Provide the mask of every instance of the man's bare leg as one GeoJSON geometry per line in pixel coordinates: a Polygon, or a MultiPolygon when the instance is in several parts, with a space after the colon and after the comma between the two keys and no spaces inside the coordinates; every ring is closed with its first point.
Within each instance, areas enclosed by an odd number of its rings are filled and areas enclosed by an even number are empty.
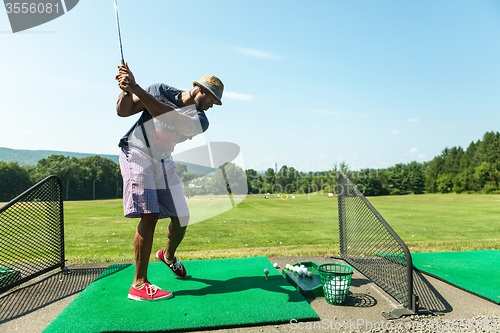
{"type": "Polygon", "coordinates": [[[147,271],[152,247],[155,228],[159,217],[158,213],[153,214],[141,214],[141,220],[138,226],[134,239],[135,261],[135,275],[133,285],[135,287],[139,287],[148,281],[147,276],[147,271]]]}
{"type": "Polygon", "coordinates": [[[171,217],[171,221],[168,228],[167,233],[168,238],[166,247],[164,252],[164,256],[166,260],[171,261],[174,259],[175,253],[178,247],[182,241],[184,237],[186,231],[186,227],[182,227],[178,217],[171,217]]]}

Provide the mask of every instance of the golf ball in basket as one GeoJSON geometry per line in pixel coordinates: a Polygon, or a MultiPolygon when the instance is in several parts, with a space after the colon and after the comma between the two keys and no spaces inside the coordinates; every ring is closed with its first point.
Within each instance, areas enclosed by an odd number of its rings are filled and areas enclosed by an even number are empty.
{"type": "Polygon", "coordinates": [[[307,271],[307,276],[311,278],[313,275],[313,273],[309,271],[308,273],[307,271]]]}
{"type": "Polygon", "coordinates": [[[286,264],[285,268],[288,269],[290,269],[290,264],[286,264]]]}
{"type": "Polygon", "coordinates": [[[332,301],[336,302],[337,303],[343,303],[346,297],[347,287],[346,281],[342,281],[342,280],[338,278],[333,279],[324,285],[326,293],[327,293],[332,296],[332,301]]]}

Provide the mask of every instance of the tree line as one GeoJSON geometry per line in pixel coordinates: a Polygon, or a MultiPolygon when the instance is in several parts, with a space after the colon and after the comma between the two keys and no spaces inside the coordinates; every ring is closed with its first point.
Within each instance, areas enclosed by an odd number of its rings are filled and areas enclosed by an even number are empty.
{"type": "Polygon", "coordinates": [[[93,156],[82,158],[71,157],[60,155],[50,155],[49,157],[41,159],[33,166],[19,166],[17,162],[0,162],[0,201],[9,201],[27,189],[50,175],[56,175],[60,178],[63,185],[63,200],[82,200],[105,199],[121,197],[122,185],[122,180],[119,167],[113,160],[99,156],[93,156]]]}
{"type": "MultiPolygon", "coordinates": [[[[188,174],[186,165],[178,164],[178,173],[185,187],[186,196],[224,193],[227,189],[226,178],[231,179],[233,193],[242,194],[247,191],[244,185],[245,179],[249,194],[270,193],[302,193],[323,192],[334,193],[339,172],[345,173],[362,192],[367,196],[433,193],[466,192],[500,193],[500,132],[487,132],[482,139],[471,143],[465,151],[462,147],[445,148],[440,155],[425,163],[414,162],[397,164],[386,169],[364,169],[353,172],[346,163],[335,164],[327,171],[304,173],[286,165],[276,172],[271,168],[262,173],[252,169],[244,170],[232,164],[226,164],[224,174],[220,168],[210,177],[188,174]],[[189,187],[189,183],[198,184],[193,188],[189,187]]],[[[110,159],[98,156],[79,158],[56,155],[52,155],[47,158],[42,159],[34,166],[20,166],[15,162],[0,162],[0,201],[8,201],[49,175],[58,175],[63,183],[63,200],[85,200],[119,198],[122,194],[122,179],[118,165],[110,159]]]]}
{"type": "Polygon", "coordinates": [[[306,194],[315,192],[330,193],[336,193],[336,188],[337,178],[341,172],[347,175],[360,191],[369,196],[388,195],[400,195],[413,193],[420,194],[425,192],[425,165],[417,162],[413,162],[406,164],[396,164],[395,166],[385,169],[363,169],[359,171],[352,171],[346,163],[335,164],[330,171],[312,172],[307,173],[301,172],[291,167],[284,166],[277,172],[270,168],[262,174],[252,169],[246,170],[249,193],[255,194],[266,193],[291,193],[306,194]]]}
{"type": "Polygon", "coordinates": [[[391,195],[403,195],[408,194],[464,192],[500,193],[500,132],[487,132],[482,139],[471,143],[465,151],[462,147],[446,148],[429,162],[421,163],[414,161],[410,163],[400,163],[385,169],[364,169],[357,171],[352,171],[346,163],[335,164],[330,171],[303,173],[291,167],[283,166],[277,173],[271,167],[262,174],[252,169],[246,170],[249,193],[310,193],[319,191],[323,192],[334,193],[339,172],[346,174],[357,187],[367,196],[391,195]]]}
{"type": "Polygon", "coordinates": [[[444,193],[453,192],[459,193],[464,192],[474,192],[497,193],[500,191],[500,133],[496,132],[487,132],[483,137],[483,141],[471,142],[466,150],[460,147],[445,148],[441,155],[436,157],[427,165],[426,190],[431,193],[440,192],[444,193]]]}
{"type": "MultiPolygon", "coordinates": [[[[94,200],[118,198],[122,198],[123,184],[119,165],[110,159],[99,156],[93,156],[82,158],[70,157],[62,155],[50,155],[49,157],[41,159],[33,166],[21,166],[16,162],[0,162],[0,202],[7,202],[45,178],[51,175],[57,175],[61,180],[63,187],[63,200],[94,200]]],[[[195,195],[216,194],[226,194],[229,188],[233,194],[246,194],[246,186],[245,171],[236,165],[229,163],[216,170],[210,175],[190,174],[186,165],[177,162],[177,172],[184,186],[186,196],[190,197],[195,195]],[[190,188],[190,183],[198,185],[194,188],[190,188]]]]}

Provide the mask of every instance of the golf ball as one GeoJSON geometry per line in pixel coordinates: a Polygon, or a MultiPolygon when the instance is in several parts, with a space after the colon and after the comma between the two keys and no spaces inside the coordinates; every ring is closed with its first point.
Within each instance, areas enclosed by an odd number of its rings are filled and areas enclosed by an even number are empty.
{"type": "Polygon", "coordinates": [[[290,264],[286,264],[285,268],[288,269],[290,269],[290,264]]]}
{"type": "Polygon", "coordinates": [[[274,263],[273,265],[276,269],[277,268],[279,267],[278,263],[274,263]]]}
{"type": "Polygon", "coordinates": [[[269,274],[269,270],[267,268],[265,269],[264,270],[264,274],[267,274],[265,275],[269,274]]]}
{"type": "Polygon", "coordinates": [[[312,278],[313,274],[312,272],[308,272],[307,275],[308,277],[312,278]]]}

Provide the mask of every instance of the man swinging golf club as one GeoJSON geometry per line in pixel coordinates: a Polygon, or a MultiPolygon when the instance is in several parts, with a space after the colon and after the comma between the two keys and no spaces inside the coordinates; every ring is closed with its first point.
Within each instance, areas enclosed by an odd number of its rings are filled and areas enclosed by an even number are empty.
{"type": "Polygon", "coordinates": [[[175,252],[184,237],[189,220],[189,212],[181,181],[176,172],[177,166],[170,156],[176,144],[206,131],[209,125],[205,112],[215,104],[220,106],[224,86],[221,81],[213,75],[206,75],[193,83],[193,88],[188,91],[182,91],[164,84],[154,84],[144,90],[137,83],[127,64],[119,65],[119,73],[115,77],[122,91],[117,102],[117,112],[119,116],[126,117],[141,113],[138,120],[119,142],[120,152],[120,168],[123,179],[123,202],[125,218],[141,218],[134,239],[135,261],[135,277],[127,298],[135,300],[151,300],[166,299],[173,296],[172,292],[162,290],[148,281],[147,272],[152,247],[154,232],[158,219],[171,218],[168,228],[166,247],[157,251],[156,255],[178,278],[186,277],[186,270],[182,264],[175,256],[175,252]]]}

